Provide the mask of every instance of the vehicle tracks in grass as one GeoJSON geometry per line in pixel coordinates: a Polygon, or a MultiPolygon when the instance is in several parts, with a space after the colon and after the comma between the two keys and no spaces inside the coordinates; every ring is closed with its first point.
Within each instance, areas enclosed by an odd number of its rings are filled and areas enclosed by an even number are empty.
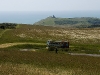
{"type": "Polygon", "coordinates": [[[70,55],[74,55],[85,56],[91,56],[96,57],[100,57],[100,54],[91,54],[79,53],[69,53],[70,55]]]}
{"type": "Polygon", "coordinates": [[[29,44],[36,45],[47,45],[44,43],[25,43],[27,42],[23,43],[19,42],[21,43],[10,43],[0,44],[0,48],[5,48],[17,45],[29,44]]]}
{"type": "Polygon", "coordinates": [[[0,38],[1,38],[3,34],[7,31],[12,30],[10,29],[7,29],[3,30],[0,34],[0,38]]]}

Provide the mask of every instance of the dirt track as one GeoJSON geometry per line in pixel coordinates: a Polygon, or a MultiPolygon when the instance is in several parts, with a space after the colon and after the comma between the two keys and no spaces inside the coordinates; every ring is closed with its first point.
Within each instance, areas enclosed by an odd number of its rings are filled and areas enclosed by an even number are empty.
{"type": "Polygon", "coordinates": [[[100,55],[98,54],[91,54],[79,53],[68,53],[71,55],[79,55],[88,56],[99,57],[100,57],[100,55]]]}
{"type": "Polygon", "coordinates": [[[3,44],[0,44],[0,48],[6,48],[12,46],[18,45],[27,44],[40,45],[45,45],[45,43],[7,43],[3,44]]]}
{"type": "Polygon", "coordinates": [[[9,29],[5,29],[7,30],[3,30],[0,34],[0,37],[2,37],[2,36],[5,32],[11,30],[9,29]]]}

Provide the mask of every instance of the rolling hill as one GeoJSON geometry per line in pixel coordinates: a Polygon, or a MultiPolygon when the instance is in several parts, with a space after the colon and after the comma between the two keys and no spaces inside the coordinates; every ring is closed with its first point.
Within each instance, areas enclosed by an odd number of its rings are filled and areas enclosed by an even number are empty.
{"type": "Polygon", "coordinates": [[[12,28],[12,24],[8,27],[4,26],[3,29],[1,26],[0,33],[0,75],[41,75],[93,75],[99,75],[100,73],[100,57],[97,57],[82,55],[72,55],[77,53],[88,54],[94,54],[94,56],[96,56],[96,54],[100,56],[100,28],[73,28],[54,26],[50,26],[36,25],[32,25],[19,24],[16,28],[12,28]],[[59,49],[58,54],[57,54],[53,51],[47,51],[46,46],[46,41],[51,39],[54,40],[60,40],[65,41],[63,40],[69,41],[70,47],[67,52],[63,51],[59,49]],[[4,28],[5,27],[7,28],[4,28]]]}
{"type": "Polygon", "coordinates": [[[24,42],[31,42],[38,43],[36,42],[46,43],[46,41],[51,39],[54,40],[67,40],[71,42],[69,43],[82,43],[81,41],[83,41],[83,43],[91,43],[89,42],[94,43],[100,43],[100,34],[99,36],[100,32],[100,29],[98,28],[87,28],[81,29],[83,28],[79,29],[81,28],[75,28],[59,27],[50,26],[34,25],[19,25],[19,27],[15,29],[0,29],[0,41],[1,45],[3,43],[9,43],[24,42]]]}
{"type": "Polygon", "coordinates": [[[62,26],[63,25],[68,27],[72,27],[83,28],[89,28],[100,27],[100,19],[98,18],[88,17],[74,18],[56,18],[53,14],[53,18],[52,16],[48,17],[45,19],[43,19],[33,24],[38,25],[50,25],[55,26],[53,25],[58,25],[62,26]]]}

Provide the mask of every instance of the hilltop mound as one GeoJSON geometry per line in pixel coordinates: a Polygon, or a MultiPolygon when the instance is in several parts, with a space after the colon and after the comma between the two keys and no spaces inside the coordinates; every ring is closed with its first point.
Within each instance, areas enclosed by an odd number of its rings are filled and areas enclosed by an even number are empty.
{"type": "Polygon", "coordinates": [[[75,18],[58,18],[53,15],[53,18],[52,16],[48,17],[45,19],[43,19],[35,23],[35,25],[54,25],[52,26],[57,25],[62,25],[70,27],[84,28],[89,28],[100,27],[100,19],[98,18],[87,17],[75,18]]]}

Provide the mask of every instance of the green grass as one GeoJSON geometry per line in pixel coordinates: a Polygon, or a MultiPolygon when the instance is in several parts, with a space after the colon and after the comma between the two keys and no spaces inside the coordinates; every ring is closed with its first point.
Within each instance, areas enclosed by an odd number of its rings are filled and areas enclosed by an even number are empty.
{"type": "Polygon", "coordinates": [[[54,21],[57,19],[53,18],[47,17],[49,18],[47,18],[35,23],[37,25],[55,25],[54,21]]]}
{"type": "Polygon", "coordinates": [[[91,18],[87,17],[73,18],[54,18],[51,16],[49,17],[48,17],[45,19],[43,19],[35,23],[35,25],[51,25],[49,26],[63,25],[68,27],[81,28],[86,28],[90,27],[91,28],[100,27],[99,25],[100,25],[99,23],[100,19],[98,18],[93,18],[89,17],[91,18]],[[97,22],[94,26],[94,24],[97,19],[97,22]],[[96,26],[97,25],[99,26],[96,26]]]}
{"type": "Polygon", "coordinates": [[[5,29],[7,30],[1,29],[0,30],[0,39],[4,33],[9,30],[11,29],[5,29]]]}
{"type": "MultiPolygon", "coordinates": [[[[100,31],[98,28],[92,29],[76,29],[70,28],[72,29],[67,28],[57,27],[47,26],[43,26],[19,25],[18,28],[14,29],[12,29],[3,33],[3,34],[0,39],[0,44],[6,45],[10,43],[12,44],[16,43],[20,43],[18,44],[9,46],[5,48],[0,48],[0,75],[67,75],[99,75],[100,73],[100,57],[87,56],[83,55],[69,55],[70,51],[72,53],[77,53],[96,54],[100,54],[100,39],[99,37],[100,31]],[[63,49],[59,49],[58,54],[55,53],[55,51],[49,51],[44,47],[46,47],[46,43],[48,39],[57,40],[68,40],[70,44],[70,46],[69,51],[60,51],[63,49]],[[23,51],[23,49],[28,49],[27,51],[23,51]],[[36,44],[36,43],[40,43],[41,44],[36,44]],[[19,44],[22,43],[24,44],[19,44]],[[45,44],[42,44],[43,43],[45,44]]],[[[0,30],[0,33],[4,32],[3,31],[4,30],[0,30]]]]}
{"type": "MultiPolygon", "coordinates": [[[[0,31],[1,33],[2,35],[0,39],[0,44],[11,43],[21,43],[19,42],[24,43],[45,43],[46,45],[47,40],[51,40],[49,39],[56,40],[63,40],[67,41],[67,39],[72,47],[70,47],[70,51],[73,52],[84,53],[82,52],[86,53],[99,54],[100,47],[99,43],[100,45],[100,32],[99,28],[90,28],[92,29],[88,28],[83,29],[69,28],[57,27],[47,26],[31,25],[18,25],[18,28],[9,30],[2,30],[0,31]],[[2,32],[3,32],[5,33],[2,34],[2,32]]],[[[23,44],[23,47],[21,46],[23,48],[25,47],[26,49],[27,45],[24,46],[23,44]]],[[[16,47],[17,49],[17,46],[16,47]]]]}
{"type": "Polygon", "coordinates": [[[11,46],[4,49],[6,50],[7,49],[8,50],[13,49],[17,50],[24,49],[39,49],[40,50],[46,48],[46,45],[42,45],[30,44],[21,44],[23,45],[19,45],[11,46]]]}
{"type": "MultiPolygon", "coordinates": [[[[28,65],[32,67],[33,65],[33,69],[37,68],[38,69],[42,68],[47,70],[48,74],[50,73],[54,73],[52,74],[57,75],[55,74],[59,75],[59,73],[64,72],[63,71],[67,72],[68,70],[71,74],[68,75],[81,75],[79,74],[84,75],[84,74],[87,75],[95,75],[93,74],[97,75],[100,74],[100,58],[98,57],[81,56],[73,56],[66,54],[57,54],[53,52],[47,52],[49,51],[44,52],[40,52],[26,51],[28,52],[15,51],[11,50],[13,51],[0,51],[0,64],[3,65],[5,65],[0,67],[3,69],[5,69],[5,67],[4,67],[6,64],[6,69],[8,69],[8,71],[6,71],[5,70],[5,74],[9,73],[14,74],[14,73],[19,74],[18,72],[14,71],[13,72],[14,68],[11,68],[12,72],[10,71],[9,71],[10,66],[20,70],[18,66],[15,65],[27,65],[28,65]]],[[[23,73],[23,75],[25,71],[26,71],[30,68],[26,68],[25,66],[22,67],[26,69],[26,70],[25,69],[23,73]]],[[[60,75],[65,75],[63,73],[60,75]]],[[[25,73],[25,75],[27,75],[27,73],[25,73]]],[[[4,72],[3,71],[0,71],[0,72],[4,72]]],[[[41,75],[40,73],[39,75],[41,75]]],[[[2,74],[3,75],[4,73],[2,74]]]]}
{"type": "Polygon", "coordinates": [[[93,28],[89,29],[81,29],[71,28],[73,29],[69,28],[57,27],[47,26],[43,26],[27,25],[18,25],[20,26],[16,29],[12,29],[8,31],[4,32],[5,33],[1,36],[0,41],[1,45],[2,43],[6,43],[21,42],[42,42],[42,43],[47,41],[48,40],[52,39],[53,40],[68,40],[71,44],[76,43],[78,44],[81,43],[79,44],[84,43],[82,44],[86,43],[84,44],[91,43],[96,44],[98,43],[99,45],[100,41],[99,34],[100,34],[100,30],[96,28],[94,30],[93,28]]]}
{"type": "Polygon", "coordinates": [[[75,45],[71,45],[71,47],[69,49],[70,52],[75,53],[73,52],[77,53],[81,53],[92,54],[100,54],[100,45],[98,44],[73,44],[75,45]]]}

